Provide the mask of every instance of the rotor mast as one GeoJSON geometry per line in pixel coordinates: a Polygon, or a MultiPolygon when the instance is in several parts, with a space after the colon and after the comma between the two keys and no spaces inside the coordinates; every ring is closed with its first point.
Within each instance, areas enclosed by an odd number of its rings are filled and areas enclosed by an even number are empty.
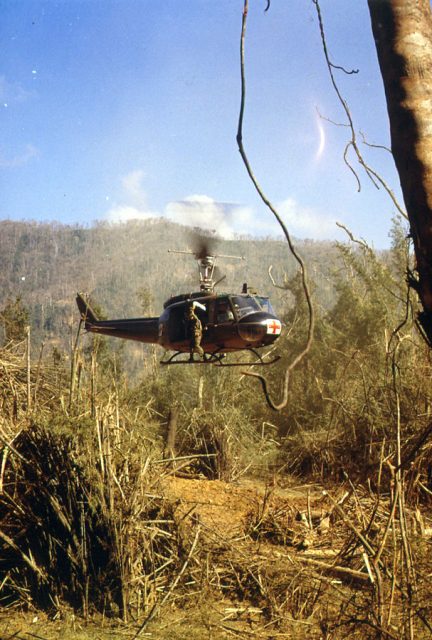
{"type": "Polygon", "coordinates": [[[245,256],[238,256],[218,254],[211,255],[209,254],[201,254],[197,255],[197,253],[189,250],[168,250],[169,253],[175,253],[195,256],[198,264],[200,290],[205,293],[213,292],[215,286],[225,278],[225,275],[215,282],[214,279],[216,258],[245,260],[245,256]]]}

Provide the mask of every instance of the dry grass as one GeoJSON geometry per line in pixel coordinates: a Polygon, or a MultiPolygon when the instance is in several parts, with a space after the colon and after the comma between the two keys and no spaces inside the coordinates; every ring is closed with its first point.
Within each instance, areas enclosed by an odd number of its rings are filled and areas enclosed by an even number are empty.
{"type": "Polygon", "coordinates": [[[228,480],[244,474],[235,456],[232,430],[221,431],[218,422],[207,437],[208,419],[192,422],[187,435],[193,441],[197,464],[208,464],[216,481],[192,480],[195,495],[187,494],[186,484],[178,493],[169,480],[183,468],[184,460],[160,460],[161,443],[154,443],[151,417],[134,421],[120,405],[117,388],[109,389],[100,404],[86,405],[82,395],[72,416],[60,401],[54,414],[48,411],[56,379],[39,375],[39,397],[47,399],[40,414],[27,410],[23,357],[16,351],[1,355],[5,375],[1,378],[0,393],[5,410],[0,427],[0,598],[4,608],[15,612],[18,606],[34,611],[42,610],[67,633],[86,634],[73,616],[99,615],[99,621],[116,620],[117,637],[183,637],[188,628],[188,637],[301,638],[423,638],[431,634],[430,546],[432,529],[430,515],[418,496],[428,496],[425,472],[431,455],[426,441],[406,443],[409,467],[396,469],[383,455],[369,484],[355,485],[348,480],[329,492],[303,490],[302,494],[279,488],[276,482],[259,492],[256,483],[238,487],[220,480],[226,474],[228,480]],[[69,427],[59,431],[57,424],[63,420],[69,427]],[[56,424],[50,425],[50,416],[55,415],[56,424]]]}

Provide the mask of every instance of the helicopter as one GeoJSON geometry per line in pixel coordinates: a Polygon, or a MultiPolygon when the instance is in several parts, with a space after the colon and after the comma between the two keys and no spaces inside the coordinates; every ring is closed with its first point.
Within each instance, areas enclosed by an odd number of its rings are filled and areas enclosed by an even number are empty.
{"type": "Polygon", "coordinates": [[[245,259],[242,257],[211,254],[205,245],[198,251],[181,251],[169,250],[169,252],[194,255],[198,264],[200,291],[180,294],[169,298],[164,304],[162,314],[157,317],[105,320],[100,320],[90,306],[85,296],[78,292],[76,299],[81,318],[87,331],[110,336],[152,344],[156,344],[173,353],[160,361],[161,365],[186,364],[208,364],[221,366],[270,365],[281,358],[277,355],[269,359],[262,356],[257,350],[273,344],[280,336],[282,329],[282,323],[275,313],[268,297],[259,295],[248,287],[247,283],[243,284],[241,293],[217,293],[214,288],[226,277],[224,276],[215,281],[217,270],[216,259],[245,259]],[[189,320],[191,310],[194,317],[198,318],[202,333],[199,342],[198,349],[194,349],[191,345],[189,320]],[[227,356],[232,353],[245,351],[253,354],[254,360],[230,362],[227,356]],[[195,358],[195,351],[199,351],[199,358],[195,358]]]}

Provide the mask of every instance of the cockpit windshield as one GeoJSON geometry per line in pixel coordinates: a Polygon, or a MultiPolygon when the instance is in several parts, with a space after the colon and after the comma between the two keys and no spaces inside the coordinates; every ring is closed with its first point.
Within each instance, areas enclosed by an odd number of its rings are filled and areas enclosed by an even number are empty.
{"type": "Polygon", "coordinates": [[[249,295],[244,296],[232,296],[231,301],[238,319],[240,319],[245,316],[251,313],[257,312],[262,310],[256,299],[249,295]]]}
{"type": "Polygon", "coordinates": [[[262,310],[270,314],[275,315],[275,313],[273,309],[270,301],[268,297],[256,296],[256,299],[262,310]]]}

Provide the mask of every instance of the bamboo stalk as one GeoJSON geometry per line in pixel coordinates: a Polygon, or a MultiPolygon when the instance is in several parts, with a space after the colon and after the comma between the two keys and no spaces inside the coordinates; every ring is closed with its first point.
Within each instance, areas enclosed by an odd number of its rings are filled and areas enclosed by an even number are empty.
{"type": "Polygon", "coordinates": [[[71,361],[70,383],[69,392],[69,403],[68,407],[70,412],[73,402],[76,380],[76,372],[77,356],[79,344],[80,334],[83,322],[81,318],[78,327],[75,341],[72,348],[71,361]]]}
{"type": "Polygon", "coordinates": [[[154,618],[158,611],[166,602],[174,590],[185,571],[192,557],[196,547],[199,537],[201,531],[200,526],[198,526],[191,546],[187,557],[175,579],[171,584],[167,592],[160,602],[157,601],[153,606],[148,615],[135,635],[133,640],[139,637],[143,632],[150,621],[154,618]]]}
{"type": "Polygon", "coordinates": [[[366,583],[370,581],[370,577],[368,573],[361,571],[338,565],[335,565],[311,558],[304,557],[299,555],[297,559],[301,563],[311,565],[329,572],[333,573],[342,577],[349,577],[362,582],[366,583]]]}
{"type": "Polygon", "coordinates": [[[26,347],[27,379],[27,412],[30,413],[32,404],[31,391],[31,330],[30,325],[26,327],[26,343],[27,347],[26,347]]]}
{"type": "Polygon", "coordinates": [[[38,387],[41,373],[42,357],[45,344],[46,343],[42,342],[40,349],[35,379],[34,386],[33,400],[35,405],[36,405],[37,401],[37,395],[38,387]]]}
{"type": "Polygon", "coordinates": [[[31,556],[26,554],[14,541],[12,538],[11,538],[0,529],[0,538],[20,555],[26,564],[36,573],[37,573],[44,582],[48,579],[44,571],[36,564],[35,560],[31,556]]]}

